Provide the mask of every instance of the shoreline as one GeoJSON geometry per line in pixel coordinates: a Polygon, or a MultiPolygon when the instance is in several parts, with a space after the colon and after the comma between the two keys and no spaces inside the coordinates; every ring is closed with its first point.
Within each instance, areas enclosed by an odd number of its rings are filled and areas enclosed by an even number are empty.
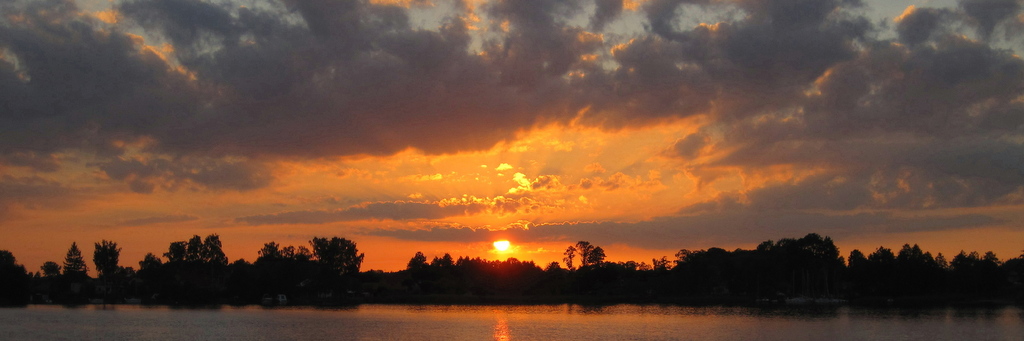
{"type": "Polygon", "coordinates": [[[330,302],[298,302],[294,304],[278,305],[267,305],[256,303],[232,303],[226,302],[206,304],[138,303],[84,303],[80,304],[34,303],[18,306],[0,306],[0,308],[18,308],[32,305],[45,306],[61,306],[71,308],[89,306],[129,306],[209,309],[217,309],[223,307],[260,307],[271,308],[305,307],[314,308],[355,307],[362,305],[492,305],[505,306],[528,305],[568,305],[591,306],[636,305],[657,305],[687,307],[715,307],[786,308],[819,308],[842,307],[871,308],[995,308],[1015,306],[1024,308],[1024,301],[1005,298],[986,299],[942,297],[908,297],[898,298],[870,297],[847,300],[829,300],[822,303],[811,300],[789,303],[782,301],[760,301],[745,297],[675,297],[661,298],[562,296],[539,297],[494,296],[438,295],[422,295],[364,299],[341,300],[330,302]]]}

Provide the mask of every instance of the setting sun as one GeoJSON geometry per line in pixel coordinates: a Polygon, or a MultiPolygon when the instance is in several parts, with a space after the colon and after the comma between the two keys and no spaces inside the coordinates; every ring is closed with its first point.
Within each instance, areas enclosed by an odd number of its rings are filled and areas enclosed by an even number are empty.
{"type": "Polygon", "coordinates": [[[510,247],[510,242],[506,240],[502,240],[500,241],[496,241],[493,243],[494,247],[497,251],[507,251],[510,247]]]}

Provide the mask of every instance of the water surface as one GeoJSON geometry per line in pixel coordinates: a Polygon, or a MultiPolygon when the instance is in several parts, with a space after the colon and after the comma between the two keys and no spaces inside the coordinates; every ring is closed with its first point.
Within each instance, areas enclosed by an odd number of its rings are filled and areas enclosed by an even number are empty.
{"type": "Polygon", "coordinates": [[[186,339],[253,340],[309,339],[376,340],[732,340],[1024,340],[1024,313],[1018,307],[955,309],[873,309],[849,307],[799,308],[689,307],[650,305],[581,306],[573,305],[364,305],[344,309],[231,307],[196,309],[123,305],[67,307],[38,305],[25,308],[0,308],[0,339],[21,340],[57,339],[78,340],[181,340],[186,339]]]}

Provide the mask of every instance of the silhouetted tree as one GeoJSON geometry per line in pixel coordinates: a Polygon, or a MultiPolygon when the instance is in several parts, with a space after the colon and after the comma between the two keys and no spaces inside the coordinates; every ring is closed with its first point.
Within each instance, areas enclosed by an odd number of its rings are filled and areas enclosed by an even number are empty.
{"type": "Polygon", "coordinates": [[[693,252],[687,249],[682,249],[678,251],[673,255],[677,258],[673,261],[678,265],[686,261],[687,259],[693,252]]]}
{"type": "Polygon", "coordinates": [[[167,258],[169,263],[176,262],[182,262],[187,260],[187,243],[183,241],[176,242],[172,242],[168,247],[168,251],[162,255],[167,258]]]}
{"type": "Polygon", "coordinates": [[[355,243],[344,238],[334,237],[330,239],[318,237],[314,237],[310,242],[312,249],[313,256],[317,262],[328,267],[333,274],[340,275],[353,274],[358,273],[365,254],[359,253],[355,243]]]}
{"type": "Polygon", "coordinates": [[[1010,259],[1003,263],[1002,267],[1007,277],[1007,283],[1010,288],[1011,295],[1013,296],[1018,303],[1024,303],[1024,252],[1022,255],[1018,257],[1010,259]]]}
{"type": "Polygon", "coordinates": [[[258,255],[257,262],[264,260],[271,260],[283,258],[283,257],[280,251],[280,245],[273,241],[271,242],[265,243],[263,247],[258,251],[258,255]]]}
{"type": "Polygon", "coordinates": [[[592,254],[595,248],[592,244],[586,241],[579,241],[575,246],[576,251],[579,256],[580,264],[581,268],[591,265],[592,254]]]}
{"type": "Polygon", "coordinates": [[[46,277],[52,277],[59,276],[61,272],[61,267],[58,263],[51,261],[46,261],[41,267],[42,274],[46,277]]]}
{"type": "Polygon", "coordinates": [[[691,294],[725,294],[729,292],[729,277],[735,273],[731,268],[732,264],[731,253],[723,249],[714,247],[706,250],[691,251],[685,250],[680,251],[682,261],[677,261],[677,265],[673,269],[681,279],[680,289],[691,294]]]}
{"type": "Polygon", "coordinates": [[[948,271],[950,267],[950,264],[942,253],[938,253],[935,259],[936,264],[943,270],[948,271]]]}
{"type": "Polygon", "coordinates": [[[302,261],[309,261],[313,259],[312,251],[304,246],[298,246],[292,256],[295,260],[302,261]]]}
{"type": "Polygon", "coordinates": [[[154,269],[160,267],[162,263],[161,259],[152,253],[147,253],[142,261],[139,261],[140,271],[150,269],[154,269]]]}
{"type": "MultiPolygon", "coordinates": [[[[173,302],[201,304],[215,302],[223,293],[226,289],[226,283],[228,278],[227,259],[222,250],[222,246],[218,235],[212,233],[204,239],[198,235],[194,235],[186,241],[178,241],[170,243],[168,249],[164,256],[168,259],[167,263],[140,271],[140,276],[147,284],[146,290],[159,294],[161,300],[173,302]]],[[[149,261],[151,265],[156,263],[149,261]]]]}
{"type": "Polygon", "coordinates": [[[202,262],[224,266],[228,265],[228,260],[222,249],[222,244],[217,234],[211,234],[204,239],[200,253],[200,259],[202,262]]]}
{"type": "MultiPolygon", "coordinates": [[[[265,293],[283,293],[296,302],[320,302],[333,293],[359,290],[386,295],[389,291],[419,294],[528,296],[533,295],[584,295],[651,300],[663,295],[695,300],[773,297],[778,293],[816,297],[840,294],[853,299],[864,298],[919,296],[915,300],[946,294],[955,299],[1015,298],[1024,302],[1024,256],[1001,262],[994,253],[962,252],[947,263],[941,253],[936,258],[916,245],[904,244],[897,254],[882,246],[869,255],[853,249],[846,263],[830,238],[811,233],[799,239],[789,238],[762,242],[753,250],[712,248],[694,251],[683,249],[676,253],[674,263],[666,257],[652,259],[652,264],[634,261],[606,262],[604,250],[585,241],[568,246],[564,255],[568,264],[575,265],[573,272],[562,268],[559,262],[551,262],[542,269],[532,262],[510,258],[502,262],[465,257],[454,258],[447,253],[428,262],[423,252],[417,252],[408,263],[406,270],[391,274],[378,271],[358,273],[363,257],[354,242],[341,238],[312,238],[309,248],[266,243],[259,251],[260,257],[252,264],[239,260],[228,266],[218,235],[169,243],[166,263],[150,252],[139,263],[138,281],[117,281],[136,277],[133,269],[117,266],[120,250],[115,243],[104,240],[97,244],[93,259],[100,277],[107,288],[149,299],[149,303],[195,304],[216,303],[255,303],[265,293]]],[[[92,293],[80,251],[73,242],[63,268],[55,262],[47,262],[40,268],[46,277],[36,276],[34,287],[41,294],[47,293],[58,303],[82,303],[92,293]],[[79,274],[76,280],[67,274],[79,274]]],[[[7,251],[0,251],[1,282],[0,304],[13,304],[7,293],[11,277],[30,276],[7,251]]]]}
{"type": "Polygon", "coordinates": [[[26,305],[29,301],[30,293],[31,277],[26,271],[24,266],[17,264],[15,256],[10,252],[6,250],[0,250],[0,306],[21,305],[26,305]]]}
{"type": "Polygon", "coordinates": [[[895,292],[900,295],[917,295],[935,293],[939,291],[944,280],[945,274],[943,269],[935,260],[929,252],[925,252],[916,244],[912,246],[905,244],[896,256],[894,277],[893,279],[895,292]]]}
{"type": "Polygon", "coordinates": [[[119,257],[121,250],[115,242],[103,240],[101,242],[95,243],[95,250],[93,255],[93,259],[99,278],[103,279],[107,279],[115,275],[119,269],[119,257]]]}
{"type": "Polygon", "coordinates": [[[599,246],[593,248],[590,253],[585,256],[586,257],[581,257],[581,261],[585,259],[583,266],[598,266],[603,262],[606,257],[604,250],[599,246]]]}
{"type": "Polygon", "coordinates": [[[296,252],[296,248],[293,246],[287,246],[280,249],[280,253],[282,258],[287,258],[291,259],[294,258],[296,252]]]}
{"type": "Polygon", "coordinates": [[[956,293],[975,295],[991,296],[997,293],[1002,285],[1006,282],[1006,275],[1000,266],[1000,262],[996,255],[990,251],[981,257],[977,252],[966,253],[962,251],[951,260],[951,286],[956,293]]]}
{"type": "Polygon", "coordinates": [[[428,266],[426,256],[421,252],[417,252],[410,260],[407,265],[407,270],[417,270],[426,268],[428,266]]]}
{"type": "Polygon", "coordinates": [[[296,248],[295,246],[288,246],[280,249],[280,257],[285,258],[298,260],[303,261],[307,261],[312,259],[312,254],[310,250],[304,246],[300,246],[296,248]]]}
{"type": "Polygon", "coordinates": [[[599,265],[606,258],[604,251],[601,247],[596,247],[586,241],[580,241],[573,245],[568,246],[564,253],[565,257],[564,260],[568,268],[573,269],[574,261],[578,255],[580,263],[580,268],[599,265]]]}
{"type": "Polygon", "coordinates": [[[449,253],[445,253],[441,258],[436,257],[432,260],[430,265],[433,267],[450,268],[454,266],[454,261],[452,257],[449,253]]]}
{"type": "Polygon", "coordinates": [[[657,271],[663,271],[670,270],[671,266],[667,256],[664,256],[659,259],[655,258],[652,259],[652,270],[657,271]]]}
{"type": "Polygon", "coordinates": [[[895,266],[896,258],[891,249],[880,246],[879,248],[868,256],[868,266],[867,271],[868,275],[872,280],[871,293],[882,295],[892,295],[894,292],[894,279],[896,268],[895,266]]]}
{"type": "Polygon", "coordinates": [[[851,252],[848,261],[848,278],[853,285],[856,292],[865,292],[870,287],[873,280],[870,276],[869,271],[870,266],[867,257],[859,250],[856,249],[851,252]]]}
{"type": "Polygon", "coordinates": [[[186,242],[186,247],[185,260],[189,262],[198,262],[202,260],[202,255],[204,251],[204,244],[202,239],[199,235],[195,235],[186,242]]]}
{"type": "Polygon", "coordinates": [[[569,245],[563,254],[564,256],[563,261],[565,262],[566,266],[569,270],[574,270],[574,260],[576,256],[577,250],[573,245],[569,245]]]}
{"type": "Polygon", "coordinates": [[[257,262],[279,259],[291,259],[301,261],[310,261],[313,257],[312,252],[304,246],[297,247],[293,246],[281,247],[281,245],[274,242],[265,243],[262,249],[258,251],[259,257],[257,258],[257,262]]]}
{"type": "Polygon", "coordinates": [[[67,253],[63,266],[65,275],[69,275],[77,277],[86,276],[88,268],[80,250],[77,246],[77,243],[73,242],[67,253]]]}
{"type": "Polygon", "coordinates": [[[14,255],[10,251],[4,250],[0,250],[0,265],[16,265],[16,259],[14,255]]]}

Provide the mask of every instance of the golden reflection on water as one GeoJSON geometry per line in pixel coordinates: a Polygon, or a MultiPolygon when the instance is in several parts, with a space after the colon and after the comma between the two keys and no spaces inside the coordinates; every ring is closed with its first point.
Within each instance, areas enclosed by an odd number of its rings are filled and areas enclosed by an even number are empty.
{"type": "Polygon", "coordinates": [[[499,341],[506,341],[511,340],[511,334],[508,325],[506,317],[502,313],[495,311],[498,315],[496,321],[493,334],[494,340],[499,341]]]}

